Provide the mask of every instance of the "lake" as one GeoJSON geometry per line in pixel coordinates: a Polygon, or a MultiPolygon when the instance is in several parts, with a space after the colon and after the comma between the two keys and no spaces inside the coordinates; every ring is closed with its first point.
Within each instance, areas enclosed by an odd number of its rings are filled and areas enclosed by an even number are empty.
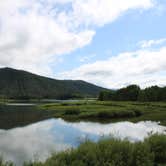
{"type": "Polygon", "coordinates": [[[103,137],[116,137],[122,139],[128,138],[131,141],[141,141],[151,133],[156,133],[154,132],[162,133],[166,132],[166,127],[160,125],[156,122],[147,121],[143,121],[136,123],[129,122],[127,121],[112,123],[103,124],[94,122],[67,122],[62,119],[50,118],[46,111],[44,114],[43,111],[36,111],[32,105],[20,105],[16,104],[14,105],[6,106],[0,108],[0,154],[4,160],[13,161],[16,165],[20,166],[24,161],[35,160],[45,161],[52,153],[62,151],[72,147],[76,147],[82,142],[87,139],[91,140],[96,141],[103,137]]]}

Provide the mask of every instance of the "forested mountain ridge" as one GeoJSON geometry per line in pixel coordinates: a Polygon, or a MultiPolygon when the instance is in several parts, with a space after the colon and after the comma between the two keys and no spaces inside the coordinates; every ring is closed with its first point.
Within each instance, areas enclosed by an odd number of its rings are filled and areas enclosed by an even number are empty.
{"type": "Polygon", "coordinates": [[[97,97],[98,93],[102,90],[105,89],[95,85],[79,80],[57,80],[41,76],[27,72],[22,70],[18,70],[10,68],[1,68],[0,71],[0,97],[3,98],[23,99],[36,98],[48,98],[65,99],[73,97],[97,97]]]}

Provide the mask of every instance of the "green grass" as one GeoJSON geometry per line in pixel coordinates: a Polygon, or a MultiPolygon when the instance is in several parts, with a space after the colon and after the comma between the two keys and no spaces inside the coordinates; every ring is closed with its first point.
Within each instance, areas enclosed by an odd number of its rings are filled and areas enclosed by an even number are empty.
{"type": "Polygon", "coordinates": [[[5,162],[1,156],[0,159],[0,166],[13,166],[15,165],[11,162],[5,162]]]}
{"type": "MultiPolygon", "coordinates": [[[[142,142],[140,142],[132,143],[127,140],[120,140],[112,138],[103,139],[96,143],[87,140],[81,144],[78,148],[74,149],[70,149],[66,151],[54,154],[43,163],[39,162],[29,162],[24,164],[24,166],[165,166],[166,164],[166,135],[159,135],[155,134],[146,139],[142,142]]],[[[4,164],[0,166],[8,166],[4,164]]]]}
{"type": "Polygon", "coordinates": [[[78,120],[107,121],[105,122],[112,121],[129,120],[134,122],[144,120],[160,121],[162,125],[166,125],[166,102],[129,102],[107,101],[79,101],[77,102],[72,102],[58,103],[39,105],[39,109],[47,110],[51,111],[54,117],[60,117],[65,119],[66,120],[72,120],[70,121],[78,120]]]}

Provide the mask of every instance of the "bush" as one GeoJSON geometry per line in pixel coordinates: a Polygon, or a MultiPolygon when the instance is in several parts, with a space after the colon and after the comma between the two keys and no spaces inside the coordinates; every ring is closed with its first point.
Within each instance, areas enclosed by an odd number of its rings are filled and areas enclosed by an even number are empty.
{"type": "Polygon", "coordinates": [[[122,110],[120,111],[101,111],[97,113],[97,117],[100,118],[125,118],[134,117],[141,116],[142,114],[142,112],[138,110],[122,110]]]}
{"type": "Polygon", "coordinates": [[[132,110],[135,112],[135,116],[137,116],[137,117],[142,115],[143,114],[142,111],[138,110],[134,109],[136,110],[132,110]]]}
{"type": "Polygon", "coordinates": [[[158,163],[166,163],[166,135],[160,135],[157,134],[153,135],[146,140],[150,146],[152,152],[154,153],[155,157],[155,162],[158,163]]]}
{"type": "Polygon", "coordinates": [[[155,165],[153,163],[154,159],[154,155],[149,146],[148,145],[148,144],[140,142],[134,144],[133,153],[133,160],[131,165],[136,166],[151,166],[155,165]]]}
{"type": "Polygon", "coordinates": [[[0,159],[0,166],[13,166],[15,165],[11,162],[5,162],[1,156],[0,159]]]}
{"type": "Polygon", "coordinates": [[[49,159],[47,161],[44,165],[45,166],[49,165],[50,166],[67,166],[69,165],[74,166],[78,165],[79,166],[155,166],[153,165],[159,166],[158,163],[161,159],[164,164],[163,160],[166,154],[162,152],[166,150],[164,148],[161,153],[160,153],[151,147],[153,141],[153,145],[156,145],[156,139],[158,143],[163,145],[162,141],[166,142],[163,138],[165,136],[152,136],[143,142],[132,143],[127,140],[122,141],[114,138],[101,140],[97,143],[92,142],[87,140],[83,143],[76,149],[58,154],[59,155],[55,155],[49,159]],[[161,142],[159,137],[162,137],[163,141],[162,139],[161,142]],[[156,159],[157,156],[157,161],[156,159]]]}
{"type": "Polygon", "coordinates": [[[109,118],[110,117],[110,113],[106,111],[101,111],[97,113],[97,117],[100,118],[109,118]]]}
{"type": "Polygon", "coordinates": [[[101,160],[101,166],[102,164],[102,163],[106,163],[112,166],[126,166],[126,165],[130,166],[130,165],[132,158],[132,143],[126,140],[127,141],[122,141],[114,139],[109,139],[107,140],[101,140],[99,143],[100,155],[102,155],[101,160]]]}
{"type": "Polygon", "coordinates": [[[80,110],[77,108],[72,108],[65,110],[64,114],[67,115],[76,115],[80,114],[80,110]]]}

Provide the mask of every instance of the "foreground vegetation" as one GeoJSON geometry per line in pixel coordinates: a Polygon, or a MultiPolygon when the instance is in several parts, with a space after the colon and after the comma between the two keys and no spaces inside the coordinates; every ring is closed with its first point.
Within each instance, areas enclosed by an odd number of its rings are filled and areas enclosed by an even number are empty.
{"type": "MultiPolygon", "coordinates": [[[[163,164],[163,165],[166,164],[166,135],[154,135],[149,138],[144,141],[145,142],[131,143],[126,140],[123,141],[115,139],[108,139],[102,140],[97,143],[94,143],[90,141],[87,141],[82,144],[76,149],[71,150],[59,154],[55,154],[50,158],[43,164],[39,164],[39,165],[48,166],[151,166],[163,164]]],[[[38,163],[34,164],[36,163],[32,164],[32,165],[36,165],[38,163]]]]}
{"type": "Polygon", "coordinates": [[[39,109],[50,111],[53,117],[59,117],[64,119],[73,121],[78,120],[87,120],[105,122],[112,121],[129,120],[134,122],[144,120],[160,121],[162,125],[166,125],[166,103],[164,102],[130,102],[108,101],[79,101],[77,102],[66,102],[62,103],[44,104],[39,106],[39,109]]]}
{"type": "MultiPolygon", "coordinates": [[[[54,154],[48,159],[43,163],[37,161],[35,162],[29,162],[24,164],[24,166],[165,166],[166,164],[166,135],[159,135],[155,134],[157,135],[153,135],[141,142],[132,143],[127,140],[120,140],[112,138],[107,139],[103,139],[96,143],[89,141],[88,140],[81,144],[78,148],[74,149],[71,149],[60,153],[54,154]]],[[[11,166],[14,164],[10,163],[5,163],[1,160],[0,162],[0,166],[11,166]]]]}

